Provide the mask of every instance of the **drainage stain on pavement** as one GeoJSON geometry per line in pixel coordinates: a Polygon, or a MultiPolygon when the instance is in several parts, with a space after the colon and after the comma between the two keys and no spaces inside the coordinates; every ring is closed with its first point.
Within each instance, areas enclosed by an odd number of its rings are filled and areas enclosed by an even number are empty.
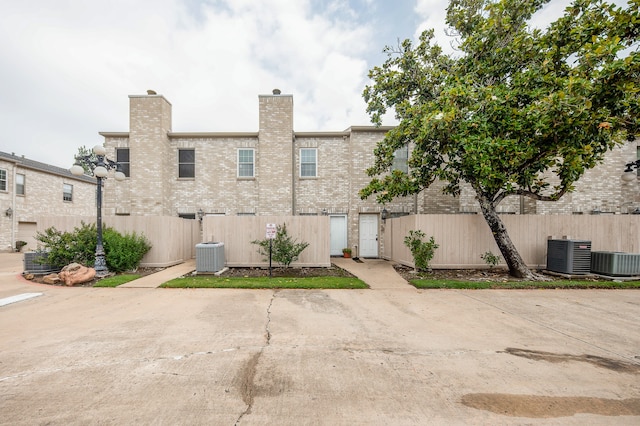
{"type": "Polygon", "coordinates": [[[572,416],[579,413],[586,413],[607,416],[640,416],[640,398],[634,398],[618,400],[602,398],[586,397],[563,397],[483,393],[464,395],[461,401],[464,405],[473,408],[513,417],[548,418],[572,416]]]}
{"type": "Polygon", "coordinates": [[[561,354],[540,351],[512,348],[506,348],[504,352],[512,355],[534,360],[554,363],[569,362],[584,362],[600,368],[603,368],[621,373],[634,374],[640,374],[640,364],[638,364],[591,355],[583,354],[584,355],[561,354]]]}
{"type": "MultiPolygon", "coordinates": [[[[464,395],[461,400],[462,404],[471,408],[488,411],[507,416],[537,418],[550,418],[572,416],[579,413],[584,413],[607,416],[640,416],[640,398],[632,398],[619,400],[593,397],[524,395],[489,393],[473,393],[464,395]]],[[[627,362],[586,354],[581,355],[559,354],[547,352],[513,348],[507,348],[503,353],[538,361],[544,361],[552,363],[573,362],[582,362],[590,364],[596,367],[626,374],[640,374],[640,365],[631,362],[627,362]]]]}

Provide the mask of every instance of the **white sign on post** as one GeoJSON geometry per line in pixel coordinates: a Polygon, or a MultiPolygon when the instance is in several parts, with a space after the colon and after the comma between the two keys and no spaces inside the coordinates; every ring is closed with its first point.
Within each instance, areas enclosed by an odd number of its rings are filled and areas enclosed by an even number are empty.
{"type": "Polygon", "coordinates": [[[275,239],[276,237],[277,227],[276,229],[276,224],[271,223],[267,223],[269,224],[266,224],[266,239],[275,239]]]}

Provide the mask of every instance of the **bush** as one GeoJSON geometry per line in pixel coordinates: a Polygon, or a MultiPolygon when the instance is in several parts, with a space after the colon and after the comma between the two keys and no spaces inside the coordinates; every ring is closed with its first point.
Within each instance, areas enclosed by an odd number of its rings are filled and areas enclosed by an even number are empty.
{"type": "MultiPolygon", "coordinates": [[[[53,227],[46,229],[43,233],[37,232],[36,240],[43,244],[45,253],[43,261],[59,269],[71,263],[76,262],[92,268],[95,262],[95,252],[97,241],[97,230],[95,224],[88,225],[82,222],[81,226],[74,228],[74,232],[60,232],[53,227]]],[[[132,234],[122,235],[113,229],[106,227],[103,230],[103,244],[108,269],[113,272],[120,272],[137,268],[143,256],[152,248],[145,237],[132,234]]]]}
{"type": "Polygon", "coordinates": [[[271,240],[267,239],[261,240],[255,240],[250,243],[258,245],[258,252],[268,260],[269,258],[269,253],[270,241],[272,241],[272,260],[280,264],[285,267],[289,267],[292,262],[298,259],[303,250],[310,245],[305,242],[298,243],[287,234],[286,224],[277,226],[275,239],[271,240]]]}
{"type": "Polygon", "coordinates": [[[501,256],[493,254],[491,251],[488,251],[481,255],[480,256],[485,262],[489,267],[490,269],[496,266],[500,262],[501,258],[501,256]]]}
{"type": "Polygon", "coordinates": [[[424,271],[429,270],[429,263],[435,254],[435,250],[439,247],[435,242],[434,238],[431,236],[429,241],[425,243],[422,239],[426,236],[421,230],[410,230],[408,235],[404,239],[404,243],[410,250],[414,260],[415,270],[418,271],[424,271]]]}

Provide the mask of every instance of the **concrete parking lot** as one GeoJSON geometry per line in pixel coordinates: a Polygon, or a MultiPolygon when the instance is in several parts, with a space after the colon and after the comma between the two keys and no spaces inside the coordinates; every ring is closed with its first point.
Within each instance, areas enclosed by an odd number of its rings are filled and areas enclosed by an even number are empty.
{"type": "MultiPolygon", "coordinates": [[[[21,256],[0,254],[0,299],[27,293],[43,294],[0,307],[0,424],[23,425],[111,424],[320,425],[397,425],[450,424],[640,425],[640,290],[567,290],[497,291],[417,290],[409,286],[380,286],[367,290],[180,290],[149,288],[80,288],[52,287],[30,283],[20,278],[21,256]]],[[[384,261],[366,261],[361,268],[374,268],[387,268],[384,261]]]]}

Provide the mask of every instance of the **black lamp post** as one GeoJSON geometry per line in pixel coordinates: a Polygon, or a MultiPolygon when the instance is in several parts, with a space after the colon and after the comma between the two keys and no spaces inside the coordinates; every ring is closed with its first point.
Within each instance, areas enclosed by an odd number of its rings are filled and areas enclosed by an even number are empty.
{"type": "Polygon", "coordinates": [[[76,162],[69,170],[73,175],[80,176],[84,174],[85,170],[81,164],[88,166],[93,174],[97,179],[97,242],[96,247],[94,268],[96,272],[96,276],[106,276],[109,272],[106,263],[106,261],[102,238],[102,191],[103,179],[107,178],[109,170],[115,170],[115,179],[120,182],[126,178],[124,174],[120,169],[120,164],[106,158],[106,149],[101,145],[97,145],[92,149],[96,157],[95,160],[88,156],[77,157],[76,162]]]}

